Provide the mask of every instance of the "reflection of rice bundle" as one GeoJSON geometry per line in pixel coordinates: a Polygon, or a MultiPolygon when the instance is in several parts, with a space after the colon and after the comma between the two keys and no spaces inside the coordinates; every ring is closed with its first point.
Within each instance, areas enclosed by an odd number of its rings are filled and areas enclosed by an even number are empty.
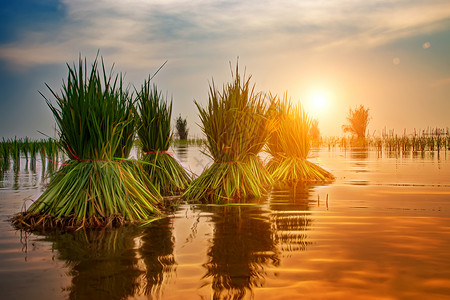
{"type": "Polygon", "coordinates": [[[291,212],[287,213],[277,212],[271,216],[271,222],[273,222],[273,239],[275,244],[279,245],[281,250],[286,251],[303,251],[312,243],[308,241],[306,231],[311,224],[310,213],[297,213],[291,212]]]}
{"type": "Polygon", "coordinates": [[[58,95],[50,89],[57,100],[57,106],[52,105],[48,99],[48,105],[53,113],[59,128],[61,146],[70,159],[52,178],[47,189],[31,206],[27,212],[16,217],[16,224],[28,227],[70,226],[79,227],[96,227],[138,220],[146,220],[152,215],[157,214],[161,196],[147,179],[141,167],[134,162],[126,160],[132,147],[135,125],[134,107],[126,89],[122,85],[122,76],[107,75],[102,61],[103,74],[100,75],[96,58],[89,75],[85,65],[80,57],[78,70],[70,67],[67,82],[63,84],[62,95],[58,95]]]}
{"type": "Polygon", "coordinates": [[[205,200],[211,202],[220,202],[224,200],[236,200],[261,196],[264,191],[264,187],[272,181],[257,155],[262,149],[267,138],[266,117],[266,111],[263,99],[260,94],[255,94],[249,86],[249,79],[241,81],[237,66],[234,83],[224,86],[222,93],[218,92],[213,84],[210,88],[208,108],[202,108],[196,103],[199,110],[202,123],[202,130],[206,135],[207,141],[206,146],[214,163],[197,178],[192,183],[185,194],[186,199],[199,200],[205,200]]]}
{"type": "Polygon", "coordinates": [[[67,299],[126,299],[139,293],[139,279],[142,273],[134,244],[140,233],[141,229],[135,226],[123,226],[119,228],[102,230],[81,230],[62,234],[58,232],[52,232],[44,236],[46,241],[52,242],[52,248],[57,251],[58,259],[65,262],[66,267],[71,278],[70,286],[63,288],[70,293],[67,299]]]}
{"type": "Polygon", "coordinates": [[[266,216],[266,212],[261,209],[250,206],[245,207],[225,206],[208,206],[207,211],[212,212],[214,225],[214,237],[210,240],[212,244],[207,253],[209,260],[204,266],[207,271],[204,278],[211,278],[211,285],[214,292],[213,299],[244,299],[254,287],[261,287],[264,283],[268,268],[279,265],[280,261],[279,254],[274,244],[269,220],[266,216]]]}
{"type": "Polygon", "coordinates": [[[145,267],[145,273],[141,276],[142,288],[142,294],[147,295],[149,299],[162,299],[163,290],[165,285],[175,272],[177,264],[176,263],[174,253],[174,238],[172,234],[172,221],[168,218],[164,218],[154,222],[150,225],[145,227],[140,238],[141,246],[139,249],[139,255],[143,262],[145,267]]]}
{"type": "Polygon", "coordinates": [[[323,168],[307,160],[310,151],[311,143],[311,138],[309,134],[311,124],[311,120],[307,113],[299,106],[292,106],[286,95],[282,102],[279,98],[273,97],[269,112],[271,120],[271,126],[273,129],[269,137],[267,147],[267,151],[272,157],[267,166],[269,173],[272,174],[274,181],[287,183],[308,182],[315,182],[320,181],[324,182],[333,180],[334,176],[323,168]]]}
{"type": "Polygon", "coordinates": [[[310,187],[302,185],[297,185],[286,187],[273,187],[270,199],[270,205],[271,213],[270,220],[272,224],[272,238],[278,246],[280,250],[287,251],[304,251],[311,243],[308,239],[307,232],[312,224],[311,213],[309,212],[310,200],[310,187]]]}
{"type": "Polygon", "coordinates": [[[172,138],[170,124],[172,109],[172,103],[168,104],[163,98],[160,92],[158,93],[156,85],[150,88],[150,79],[142,85],[141,90],[137,92],[139,113],[137,133],[144,153],[142,158],[144,170],[148,173],[150,179],[157,189],[164,195],[172,195],[180,193],[186,188],[190,181],[189,175],[172,156],[171,154],[167,152],[172,138]]]}

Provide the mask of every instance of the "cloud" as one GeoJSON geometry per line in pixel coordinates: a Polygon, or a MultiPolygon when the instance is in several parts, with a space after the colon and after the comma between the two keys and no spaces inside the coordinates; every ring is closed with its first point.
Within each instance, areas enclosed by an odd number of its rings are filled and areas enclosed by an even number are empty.
{"type": "Polygon", "coordinates": [[[112,60],[120,60],[125,65],[140,68],[145,68],[159,63],[164,59],[202,59],[206,57],[232,51],[237,48],[242,51],[268,53],[282,49],[303,51],[334,48],[375,47],[409,36],[441,30],[450,14],[450,3],[446,1],[430,1],[425,4],[420,1],[340,1],[336,0],[322,1],[220,1],[202,0],[198,1],[164,0],[145,1],[141,0],[111,1],[65,0],[65,21],[57,24],[54,28],[38,31],[29,28],[15,41],[1,45],[0,58],[22,67],[71,61],[81,52],[95,53],[99,49],[112,60]]]}

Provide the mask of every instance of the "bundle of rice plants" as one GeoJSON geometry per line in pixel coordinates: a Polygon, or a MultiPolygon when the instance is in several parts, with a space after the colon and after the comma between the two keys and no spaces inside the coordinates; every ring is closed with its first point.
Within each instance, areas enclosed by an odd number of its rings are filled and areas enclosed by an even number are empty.
{"type": "Polygon", "coordinates": [[[25,139],[19,139],[18,143],[19,143],[20,152],[22,153],[25,158],[26,162],[26,164],[28,164],[30,151],[31,151],[31,143],[29,138],[27,137],[23,138],[25,139]]]}
{"type": "Polygon", "coordinates": [[[36,159],[40,144],[41,144],[40,141],[35,141],[30,143],[30,155],[31,161],[36,161],[36,159]]]}
{"type": "Polygon", "coordinates": [[[0,156],[1,154],[0,161],[0,182],[1,180],[2,182],[4,173],[9,169],[10,165],[9,150],[9,146],[5,140],[3,139],[1,143],[0,141],[0,156]]]}
{"type": "Polygon", "coordinates": [[[1,143],[0,144],[0,152],[2,164],[5,165],[9,163],[10,161],[10,146],[8,142],[3,138],[1,143]]]}
{"type": "Polygon", "coordinates": [[[320,181],[325,182],[333,180],[334,176],[323,168],[307,160],[311,147],[311,139],[310,135],[311,119],[301,106],[296,106],[291,103],[286,94],[282,100],[278,97],[271,96],[271,105],[269,109],[271,128],[266,150],[272,157],[266,166],[275,181],[281,183],[315,182],[320,181]]]}
{"type": "Polygon", "coordinates": [[[168,151],[172,139],[171,126],[172,102],[167,102],[158,90],[156,85],[151,86],[149,77],[141,87],[140,91],[137,91],[137,103],[139,112],[137,130],[139,140],[143,153],[141,160],[143,163],[143,167],[152,182],[162,195],[168,196],[179,194],[185,190],[190,181],[190,177],[187,172],[168,151]]]}
{"type": "Polygon", "coordinates": [[[221,94],[216,88],[213,82],[210,86],[208,107],[202,108],[199,103],[195,102],[200,114],[202,124],[201,129],[205,133],[207,153],[213,160],[213,164],[194,180],[187,190],[184,195],[187,199],[211,202],[215,203],[261,196],[265,191],[265,187],[271,183],[271,179],[258,156],[266,141],[268,131],[267,130],[266,106],[262,94],[254,92],[254,86],[250,89],[250,78],[241,80],[240,74],[237,66],[233,83],[225,85],[221,94]]]}
{"type": "Polygon", "coordinates": [[[19,227],[38,229],[49,227],[93,227],[120,224],[129,222],[147,220],[159,212],[161,197],[158,192],[146,178],[140,165],[126,158],[132,148],[135,123],[135,110],[127,89],[123,88],[122,75],[113,75],[112,68],[108,75],[102,59],[102,76],[98,69],[97,55],[89,74],[85,63],[80,56],[78,68],[68,65],[69,75],[59,95],[47,86],[56,99],[56,106],[44,97],[56,120],[59,131],[60,145],[69,159],[50,181],[48,187],[40,197],[31,205],[27,211],[15,217],[13,221],[19,227]]]}

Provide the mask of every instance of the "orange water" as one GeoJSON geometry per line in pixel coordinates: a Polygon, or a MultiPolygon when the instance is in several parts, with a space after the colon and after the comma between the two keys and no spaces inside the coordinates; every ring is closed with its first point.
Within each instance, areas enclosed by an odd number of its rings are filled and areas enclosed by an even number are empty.
{"type": "MultiPolygon", "coordinates": [[[[108,232],[79,232],[72,234],[29,235],[13,230],[7,220],[8,216],[20,210],[26,197],[35,198],[42,190],[41,172],[22,169],[16,173],[11,170],[5,173],[0,188],[0,287],[2,299],[213,299],[297,299],[450,299],[450,161],[445,152],[401,155],[362,150],[348,151],[314,151],[311,160],[330,170],[336,177],[336,181],[330,185],[300,186],[286,190],[274,189],[268,197],[241,206],[181,205],[176,212],[144,228],[124,228],[108,232]]],[[[192,146],[186,149],[174,149],[175,155],[187,167],[197,174],[211,162],[192,146]]]]}

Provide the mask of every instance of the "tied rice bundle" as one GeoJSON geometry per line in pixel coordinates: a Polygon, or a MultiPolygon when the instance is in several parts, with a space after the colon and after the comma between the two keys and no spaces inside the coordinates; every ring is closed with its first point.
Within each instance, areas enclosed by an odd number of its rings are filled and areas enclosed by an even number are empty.
{"type": "Polygon", "coordinates": [[[174,157],[167,151],[172,140],[171,127],[172,102],[168,103],[164,99],[160,91],[159,93],[155,84],[151,89],[150,78],[141,86],[141,90],[137,92],[139,113],[137,132],[143,153],[141,160],[143,163],[143,167],[152,182],[162,195],[167,196],[171,196],[179,194],[186,189],[190,181],[190,177],[186,170],[182,167],[174,157]]]}
{"type": "Polygon", "coordinates": [[[326,182],[331,181],[335,178],[331,173],[319,166],[307,160],[310,152],[311,144],[310,130],[311,126],[311,119],[301,106],[296,106],[292,105],[286,94],[282,101],[277,97],[271,97],[271,105],[269,109],[271,133],[270,133],[267,145],[266,150],[272,157],[267,164],[267,169],[272,176],[275,182],[293,184],[301,182],[326,182]]]}
{"type": "Polygon", "coordinates": [[[147,180],[141,165],[127,158],[132,148],[136,121],[134,107],[127,90],[123,88],[122,76],[107,74],[102,60],[103,76],[98,70],[97,56],[88,75],[86,64],[80,57],[78,69],[68,65],[69,71],[67,82],[63,84],[60,96],[47,86],[56,99],[56,106],[44,97],[55,118],[59,129],[60,145],[69,159],[53,177],[44,193],[31,205],[27,211],[18,215],[13,219],[13,223],[19,227],[30,229],[44,229],[50,227],[101,227],[146,220],[160,213],[161,196],[151,183],[147,180]]]}
{"type": "Polygon", "coordinates": [[[219,203],[226,201],[234,201],[254,197],[260,197],[265,191],[266,186],[271,183],[271,179],[258,156],[266,141],[267,135],[267,124],[266,109],[263,96],[254,93],[254,86],[250,90],[250,78],[241,81],[237,65],[234,82],[225,85],[221,94],[216,88],[213,83],[210,87],[208,107],[202,108],[196,101],[195,103],[199,111],[202,124],[202,130],[205,134],[207,139],[206,145],[208,154],[213,160],[213,164],[194,180],[183,196],[189,200],[219,203]]]}

